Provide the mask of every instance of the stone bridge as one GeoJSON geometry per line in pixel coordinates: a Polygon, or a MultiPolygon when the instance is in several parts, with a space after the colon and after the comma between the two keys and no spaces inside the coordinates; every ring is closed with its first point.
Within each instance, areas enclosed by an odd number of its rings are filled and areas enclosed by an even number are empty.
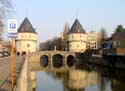
{"type": "Polygon", "coordinates": [[[29,54],[28,58],[28,62],[34,64],[32,63],[37,63],[41,65],[39,66],[45,67],[49,67],[47,66],[51,67],[50,66],[57,68],[61,68],[59,67],[65,66],[72,67],[74,63],[75,59],[75,53],[67,51],[39,51],[29,54]]]}

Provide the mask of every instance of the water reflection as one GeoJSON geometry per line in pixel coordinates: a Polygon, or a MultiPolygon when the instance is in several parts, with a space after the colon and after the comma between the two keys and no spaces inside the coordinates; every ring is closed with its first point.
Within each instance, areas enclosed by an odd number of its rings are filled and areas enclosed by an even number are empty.
{"type": "Polygon", "coordinates": [[[125,72],[122,70],[117,70],[109,68],[102,68],[98,66],[87,64],[80,63],[76,63],[73,67],[73,68],[61,70],[50,70],[52,69],[45,70],[45,69],[40,71],[36,71],[37,81],[37,86],[36,91],[125,91],[125,82],[124,78],[125,76],[125,72]]]}

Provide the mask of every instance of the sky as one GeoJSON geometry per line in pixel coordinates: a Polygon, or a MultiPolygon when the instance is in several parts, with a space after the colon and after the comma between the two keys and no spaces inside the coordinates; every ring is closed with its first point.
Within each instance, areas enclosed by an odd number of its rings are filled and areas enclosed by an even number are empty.
{"type": "Polygon", "coordinates": [[[57,36],[60,36],[62,31],[63,31],[64,25],[66,23],[70,24],[70,28],[77,17],[83,27],[86,31],[86,32],[95,31],[99,32],[101,28],[105,28],[108,34],[108,35],[112,34],[115,29],[117,25],[122,24],[124,27],[125,25],[125,0],[13,0],[13,3],[14,13],[10,16],[7,18],[16,18],[18,21],[18,25],[21,23],[26,16],[28,17],[34,28],[36,28],[36,30],[38,33],[38,42],[42,42],[57,36]]]}

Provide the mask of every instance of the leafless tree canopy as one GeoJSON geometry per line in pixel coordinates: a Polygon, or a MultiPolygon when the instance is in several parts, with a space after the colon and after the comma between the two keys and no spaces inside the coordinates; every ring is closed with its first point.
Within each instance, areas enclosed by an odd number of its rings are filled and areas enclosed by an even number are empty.
{"type": "Polygon", "coordinates": [[[108,37],[107,34],[107,32],[103,27],[100,32],[100,35],[101,39],[104,39],[108,37]]]}
{"type": "Polygon", "coordinates": [[[1,37],[3,32],[4,20],[8,13],[10,13],[12,9],[12,0],[0,0],[0,40],[3,38],[1,37]]]}

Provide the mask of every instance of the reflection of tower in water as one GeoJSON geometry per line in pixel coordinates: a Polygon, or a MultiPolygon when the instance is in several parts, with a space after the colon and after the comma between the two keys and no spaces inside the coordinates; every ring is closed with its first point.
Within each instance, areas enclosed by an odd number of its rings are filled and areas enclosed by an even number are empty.
{"type": "MultiPolygon", "coordinates": [[[[73,69],[68,72],[64,73],[65,74],[63,78],[63,83],[66,88],[65,89],[67,88],[68,90],[69,91],[84,91],[85,88],[89,85],[91,85],[92,86],[97,84],[98,82],[98,76],[96,72],[90,72],[83,70],[73,69]]],[[[66,91],[67,91],[67,90],[63,90],[66,91]]]]}
{"type": "Polygon", "coordinates": [[[87,83],[87,73],[85,71],[77,70],[71,70],[70,72],[69,70],[69,75],[67,84],[69,88],[74,89],[80,89],[78,90],[83,89],[87,86],[87,85],[86,81],[87,83]]]}

